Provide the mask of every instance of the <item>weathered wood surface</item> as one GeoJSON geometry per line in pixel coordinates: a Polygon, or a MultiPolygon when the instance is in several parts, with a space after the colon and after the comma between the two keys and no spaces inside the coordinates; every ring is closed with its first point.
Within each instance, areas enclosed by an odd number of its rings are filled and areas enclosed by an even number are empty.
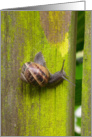
{"type": "Polygon", "coordinates": [[[91,34],[91,11],[86,11],[85,14],[85,36],[84,51],[83,66],[83,75],[82,90],[82,120],[81,127],[82,131],[81,135],[84,136],[91,136],[91,37],[92,39],[91,34]]]}
{"type": "Polygon", "coordinates": [[[40,51],[42,52],[46,61],[47,68],[53,73],[60,70],[62,66],[63,60],[65,58],[65,69],[66,73],[69,77],[69,81],[75,82],[75,55],[76,45],[75,47],[76,39],[76,16],[77,18],[76,12],[66,11],[51,11],[47,12],[29,11],[2,11],[1,14],[2,19],[1,26],[2,33],[1,38],[1,47],[2,51],[1,60],[2,68],[1,66],[2,75],[1,79],[2,79],[1,106],[2,104],[2,135],[13,136],[38,136],[36,135],[43,136],[65,136],[74,135],[74,97],[75,87],[66,81],[61,84],[55,88],[37,88],[32,86],[28,84],[23,83],[20,79],[20,74],[22,65],[26,62],[33,61],[35,54],[40,51]]]}

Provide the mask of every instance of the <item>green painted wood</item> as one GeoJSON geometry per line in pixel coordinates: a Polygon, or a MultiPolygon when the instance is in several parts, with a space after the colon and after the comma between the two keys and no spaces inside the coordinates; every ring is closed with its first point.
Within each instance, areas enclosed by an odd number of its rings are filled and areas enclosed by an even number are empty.
{"type": "Polygon", "coordinates": [[[26,62],[33,61],[34,57],[37,52],[41,51],[46,61],[47,68],[53,73],[60,70],[62,66],[63,61],[65,58],[65,66],[64,66],[66,73],[69,77],[69,81],[75,82],[75,67],[76,35],[76,22],[77,16],[76,12],[66,11],[51,11],[47,12],[29,11],[2,11],[1,14],[2,19],[1,26],[1,40],[2,38],[1,45],[2,51],[1,60],[2,68],[1,66],[2,76],[1,78],[2,80],[2,135],[15,136],[13,135],[20,136],[65,136],[74,135],[74,101],[75,87],[66,81],[65,81],[56,87],[52,88],[40,88],[34,87],[28,84],[23,83],[20,79],[21,67],[26,62]]]}
{"type": "Polygon", "coordinates": [[[82,90],[82,116],[81,127],[82,131],[81,131],[82,136],[91,136],[91,11],[86,11],[85,14],[85,36],[84,51],[83,66],[83,75],[82,90]]]}

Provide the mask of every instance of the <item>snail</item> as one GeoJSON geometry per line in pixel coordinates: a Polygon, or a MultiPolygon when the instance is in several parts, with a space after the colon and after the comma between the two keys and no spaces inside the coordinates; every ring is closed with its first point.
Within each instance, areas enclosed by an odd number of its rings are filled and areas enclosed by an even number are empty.
{"type": "Polygon", "coordinates": [[[66,77],[67,77],[66,74],[63,69],[65,60],[63,62],[62,69],[54,74],[51,74],[47,68],[46,69],[46,64],[43,56],[41,52],[38,52],[35,57],[34,60],[34,62],[28,62],[23,65],[21,73],[21,79],[26,82],[34,85],[39,85],[41,87],[49,86],[50,87],[55,86],[62,82],[63,80],[67,80],[69,82],[73,84],[73,83],[69,81],[66,77]]]}

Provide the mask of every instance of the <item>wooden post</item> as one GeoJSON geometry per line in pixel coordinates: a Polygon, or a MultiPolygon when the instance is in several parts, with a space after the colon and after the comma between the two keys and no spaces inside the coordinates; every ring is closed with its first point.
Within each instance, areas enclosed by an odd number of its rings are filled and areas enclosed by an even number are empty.
{"type": "Polygon", "coordinates": [[[82,90],[82,120],[81,127],[82,131],[81,135],[84,136],[91,136],[91,11],[86,11],[85,14],[85,37],[84,50],[83,65],[83,75],[82,90]]]}
{"type": "Polygon", "coordinates": [[[46,61],[47,67],[51,73],[55,73],[55,72],[60,70],[62,66],[63,61],[65,58],[65,64],[64,69],[69,78],[68,78],[71,82],[75,83],[75,70],[76,34],[77,15],[76,12],[66,11],[46,11],[41,12],[35,11],[2,11],[1,14],[2,19],[1,26],[1,31],[2,29],[1,35],[2,39],[1,43],[2,45],[1,47],[2,51],[1,60],[2,68],[1,66],[2,74],[2,78],[1,76],[2,82],[2,135],[5,136],[67,136],[74,135],[74,103],[75,87],[71,84],[65,81],[56,87],[52,88],[40,88],[34,87],[28,84],[23,83],[20,79],[21,67],[26,62],[33,61],[36,53],[41,51],[46,61]]]}

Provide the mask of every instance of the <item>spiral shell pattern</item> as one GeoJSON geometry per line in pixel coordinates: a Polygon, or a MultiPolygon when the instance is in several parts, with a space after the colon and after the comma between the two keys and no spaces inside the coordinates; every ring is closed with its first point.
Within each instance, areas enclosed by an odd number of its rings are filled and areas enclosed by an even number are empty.
{"type": "Polygon", "coordinates": [[[22,80],[31,84],[36,85],[41,85],[39,86],[44,87],[48,82],[50,75],[48,69],[43,66],[40,65],[32,62],[28,62],[24,64],[22,68],[22,71],[21,76],[22,80]]]}

